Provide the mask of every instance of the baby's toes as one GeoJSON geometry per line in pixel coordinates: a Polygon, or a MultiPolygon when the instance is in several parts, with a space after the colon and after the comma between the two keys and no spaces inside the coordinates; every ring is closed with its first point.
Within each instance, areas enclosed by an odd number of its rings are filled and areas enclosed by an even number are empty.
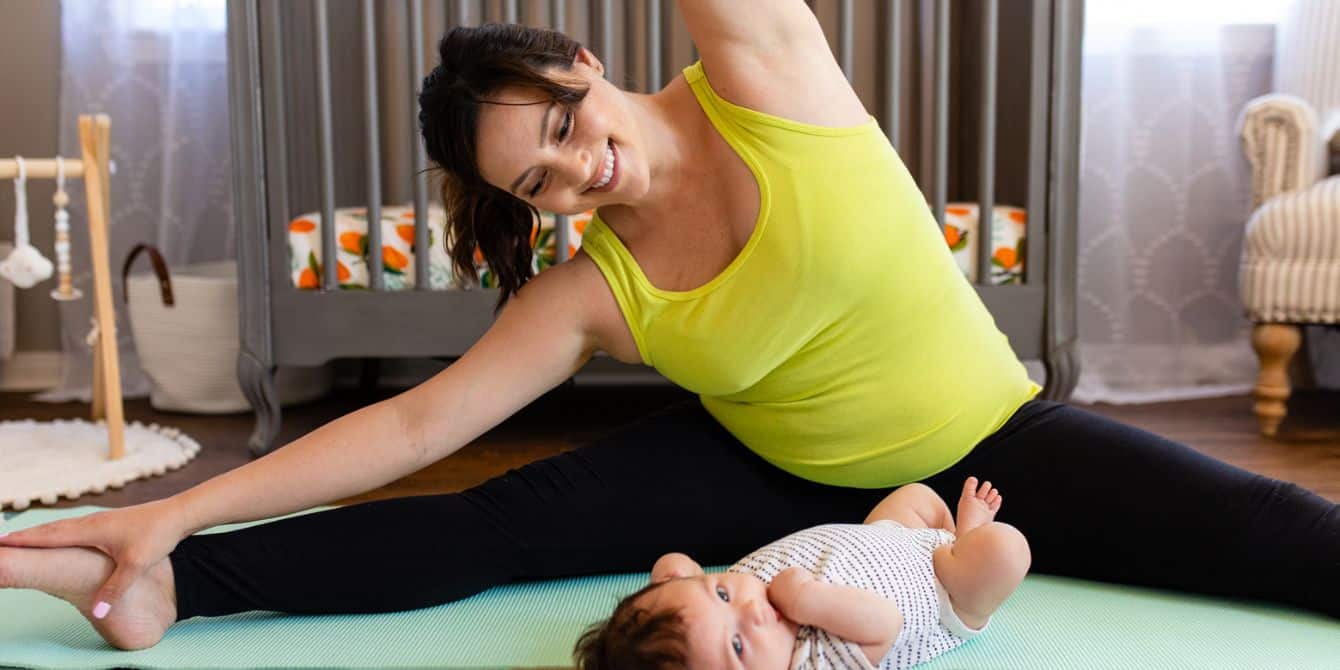
{"type": "Polygon", "coordinates": [[[993,490],[989,481],[984,481],[976,493],[976,497],[986,502],[988,501],[990,495],[993,490]]]}
{"type": "Polygon", "coordinates": [[[967,498],[976,497],[978,486],[978,481],[976,477],[970,476],[965,480],[962,493],[962,497],[967,498]]]}
{"type": "Polygon", "coordinates": [[[991,512],[997,512],[1000,508],[1002,504],[1003,500],[1003,496],[997,494],[992,500],[988,502],[988,507],[991,512]]]}
{"type": "Polygon", "coordinates": [[[1000,495],[998,489],[993,489],[985,496],[984,500],[989,504],[995,501],[1000,495]]]}

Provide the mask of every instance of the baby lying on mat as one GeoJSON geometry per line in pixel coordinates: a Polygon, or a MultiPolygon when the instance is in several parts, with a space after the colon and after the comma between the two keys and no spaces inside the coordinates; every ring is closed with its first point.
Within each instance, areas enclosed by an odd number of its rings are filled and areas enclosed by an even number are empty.
{"type": "Polygon", "coordinates": [[[861,668],[885,670],[913,666],[952,649],[982,632],[996,608],[1020,585],[1031,559],[1027,541],[1016,528],[993,520],[1003,498],[996,489],[969,476],[958,504],[957,528],[946,504],[929,486],[911,483],[894,491],[873,510],[863,524],[827,524],[799,531],[757,550],[719,574],[707,574],[689,557],[675,552],[659,558],[652,570],[650,585],[620,601],[610,619],[590,628],[576,644],[577,663],[584,670],[635,668],[690,668],[697,670],[861,668]]]}

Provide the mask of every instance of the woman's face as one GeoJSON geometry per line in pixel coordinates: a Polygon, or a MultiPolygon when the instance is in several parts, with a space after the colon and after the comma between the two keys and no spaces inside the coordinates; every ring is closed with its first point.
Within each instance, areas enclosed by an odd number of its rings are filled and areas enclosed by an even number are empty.
{"type": "Polygon", "coordinates": [[[478,156],[480,172],[487,182],[526,201],[541,210],[571,215],[609,204],[628,204],[647,192],[649,183],[646,157],[642,154],[642,143],[623,92],[603,79],[603,67],[588,50],[581,48],[571,71],[553,71],[554,76],[578,78],[590,87],[586,97],[571,110],[550,101],[534,89],[514,87],[497,91],[488,98],[504,104],[481,104],[478,123],[478,156]]]}

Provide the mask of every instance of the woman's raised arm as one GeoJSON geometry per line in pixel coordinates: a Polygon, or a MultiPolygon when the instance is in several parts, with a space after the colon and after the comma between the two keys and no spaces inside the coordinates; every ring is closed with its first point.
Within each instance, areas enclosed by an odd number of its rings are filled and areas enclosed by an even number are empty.
{"type": "Polygon", "coordinates": [[[846,127],[865,123],[869,115],[836,61],[818,19],[802,0],[679,0],[678,5],[700,54],[707,77],[718,94],[732,103],[783,118],[819,126],[846,127]]]}

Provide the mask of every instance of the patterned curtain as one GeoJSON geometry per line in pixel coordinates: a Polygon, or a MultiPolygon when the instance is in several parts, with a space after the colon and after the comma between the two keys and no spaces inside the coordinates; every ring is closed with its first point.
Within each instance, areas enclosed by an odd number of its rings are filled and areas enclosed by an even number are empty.
{"type": "MultiPolygon", "coordinates": [[[[62,2],[62,59],[59,151],[62,156],[79,156],[78,115],[104,112],[111,118],[111,158],[116,168],[110,183],[110,258],[116,290],[123,395],[130,397],[148,396],[149,386],[134,351],[128,319],[121,299],[119,270],[129,248],[144,241],[160,247],[169,265],[234,258],[236,245],[232,218],[226,51],[226,17],[224,0],[102,0],[62,2]]],[[[92,353],[85,339],[90,330],[92,289],[83,188],[69,188],[73,276],[85,299],[60,304],[64,366],[60,386],[36,397],[50,402],[91,399],[92,353]]]]}
{"type": "Polygon", "coordinates": [[[1083,105],[1079,248],[1079,318],[1082,374],[1074,397],[1080,401],[1141,402],[1245,393],[1254,383],[1257,368],[1236,284],[1245,222],[1250,212],[1250,171],[1239,144],[1234,121],[1247,101],[1270,90],[1276,19],[1282,14],[1280,4],[1206,1],[1093,0],[1087,4],[1082,93],[1083,105]]]}

